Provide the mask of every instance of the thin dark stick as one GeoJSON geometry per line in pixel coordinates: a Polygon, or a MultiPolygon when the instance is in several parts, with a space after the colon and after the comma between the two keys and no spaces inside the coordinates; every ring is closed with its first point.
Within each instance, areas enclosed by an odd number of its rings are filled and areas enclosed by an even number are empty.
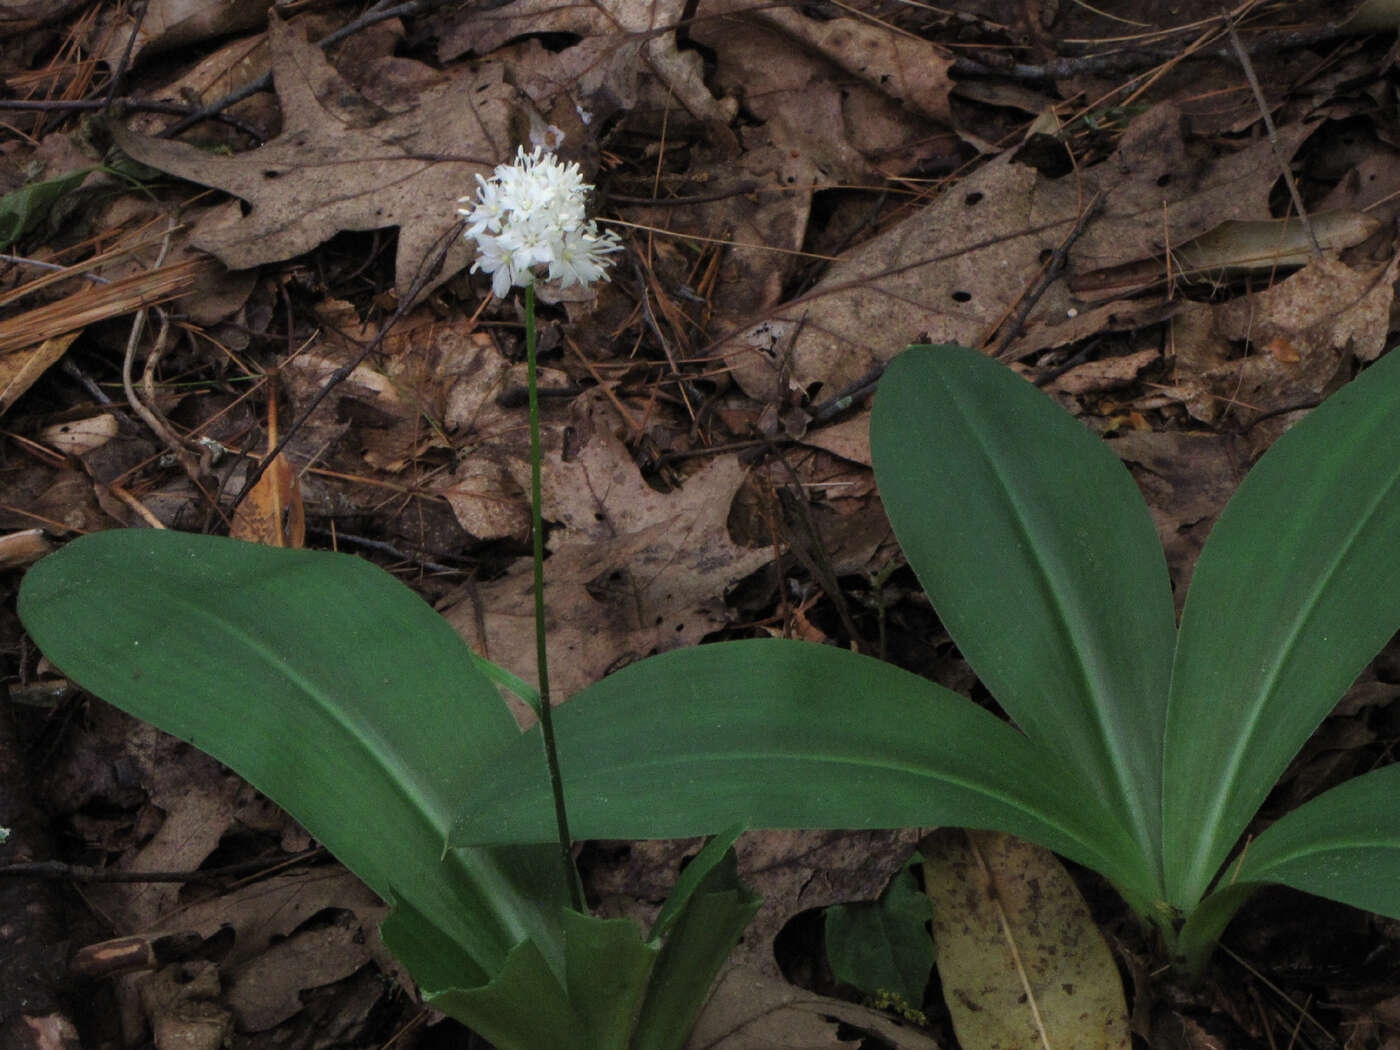
{"type": "Polygon", "coordinates": [[[811,425],[820,425],[847,411],[859,400],[875,389],[887,365],[882,363],[876,366],[862,378],[837,391],[835,395],[813,407],[811,411],[811,425]]]}
{"type": "MultiPolygon", "coordinates": [[[[0,99],[0,110],[26,111],[85,112],[101,111],[108,108],[110,101],[103,99],[71,100],[22,100],[0,99]]],[[[165,101],[123,97],[114,100],[116,107],[138,112],[152,112],[170,115],[190,115],[195,109],[187,104],[165,101]]],[[[258,142],[265,142],[266,136],[264,132],[234,116],[220,113],[211,115],[208,119],[215,120],[251,137],[258,142]]]]}
{"type": "Polygon", "coordinates": [[[1082,234],[1090,220],[1102,207],[1104,196],[1100,190],[1083,210],[1070,232],[1055,249],[1044,271],[1034,287],[1025,297],[1015,317],[1005,332],[993,356],[1002,361],[1008,348],[1021,332],[1022,327],[1030,312],[1055,280],[1059,278],[1067,262],[1068,251],[1082,234]]]}
{"type": "Polygon", "coordinates": [[[663,198],[641,197],[610,192],[606,194],[607,201],[613,203],[651,207],[671,207],[714,202],[755,192],[761,188],[761,184],[754,180],[744,180],[724,190],[718,190],[709,194],[663,198]]]}
{"type": "Polygon", "coordinates": [[[209,882],[257,874],[273,869],[300,863],[326,855],[324,847],[316,847],[296,854],[273,860],[249,861],[205,871],[120,871],[100,869],[54,861],[19,863],[0,866],[0,877],[16,877],[102,883],[209,882]]]}
{"type": "Polygon", "coordinates": [[[150,0],[140,4],[131,32],[120,60],[113,74],[105,102],[107,107],[111,106],[120,93],[128,73],[135,44],[150,6],[150,0]]]}
{"type": "MultiPolygon", "coordinates": [[[[1004,77],[1020,81],[1040,82],[1086,75],[1109,75],[1126,73],[1179,57],[1181,49],[1169,47],[1135,47],[1111,52],[1057,58],[1040,65],[998,61],[992,57],[984,61],[966,57],[956,58],[949,71],[953,77],[1004,77]]],[[[1282,32],[1265,35],[1246,50],[1249,55],[1260,55],[1329,43],[1342,38],[1365,35],[1365,31],[1349,30],[1343,25],[1305,32],[1282,32]]],[[[1195,51],[1192,58],[1212,58],[1228,61],[1238,57],[1230,48],[1222,47],[1195,51]]]]}

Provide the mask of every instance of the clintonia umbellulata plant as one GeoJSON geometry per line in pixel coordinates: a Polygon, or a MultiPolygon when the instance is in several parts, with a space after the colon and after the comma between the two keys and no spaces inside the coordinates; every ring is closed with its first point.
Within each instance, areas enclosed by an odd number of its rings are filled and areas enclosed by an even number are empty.
{"type": "MultiPolygon", "coordinates": [[[[668,902],[644,937],[630,920],[596,918],[582,911],[557,782],[537,745],[534,759],[558,809],[560,843],[463,849],[445,845],[451,819],[472,782],[521,735],[496,685],[514,690],[547,720],[547,677],[541,641],[541,692],[475,655],[437,613],[394,577],[353,556],[262,547],[226,539],[155,530],[116,530],[80,538],[34,566],[23,582],[18,609],[26,627],[45,654],[83,688],[216,756],[281,805],[393,907],[380,932],[435,1007],[463,1021],[503,1050],[680,1050],[730,951],[758,906],[758,898],[738,882],[732,828],[711,840],[683,871],[668,902]]],[[[482,186],[465,224],[498,296],[525,286],[532,444],[537,610],[541,564],[533,274],[542,265],[562,284],[593,282],[617,241],[584,219],[585,188],[576,166],[523,150],[482,186]]]]}
{"type": "MultiPolygon", "coordinates": [[[[1340,696],[1400,624],[1400,353],[1383,358],[1284,435],[1253,469],[1217,522],[1196,565],[1179,629],[1161,545],[1134,480],[1106,444],[1017,374],[967,348],[913,347],[890,364],[876,397],[870,434],[878,488],[897,537],[953,640],[1016,726],[924,679],[847,650],[782,640],[735,641],[665,654],[626,668],[575,696],[558,714],[574,829],[585,837],[671,837],[723,826],[868,828],[950,825],[1003,830],[1042,844],[1105,875],[1190,967],[1200,967],[1229,919],[1255,887],[1275,882],[1400,918],[1400,764],[1370,772],[1308,801],[1247,843],[1241,838],[1276,780],[1340,696]]],[[[453,843],[524,843],[547,837],[549,812],[531,736],[525,736],[479,777],[450,837],[453,843]]]]}

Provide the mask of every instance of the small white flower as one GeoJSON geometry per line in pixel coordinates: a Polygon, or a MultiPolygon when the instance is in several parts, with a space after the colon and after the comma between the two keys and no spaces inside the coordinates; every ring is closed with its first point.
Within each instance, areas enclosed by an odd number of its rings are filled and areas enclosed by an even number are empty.
{"type": "MultiPolygon", "coordinates": [[[[477,176],[479,187],[474,205],[457,209],[467,220],[464,236],[478,245],[478,256],[471,269],[493,275],[493,294],[502,299],[512,287],[532,284],[537,266],[548,266],[548,277],[566,287],[575,284],[587,285],[606,277],[607,255],[622,247],[614,232],[599,233],[595,222],[586,219],[586,196],[588,189],[576,163],[564,164],[537,146],[530,154],[520,147],[513,164],[497,166],[490,181],[477,176]]],[[[463,197],[458,202],[465,205],[471,199],[463,197]]]]}

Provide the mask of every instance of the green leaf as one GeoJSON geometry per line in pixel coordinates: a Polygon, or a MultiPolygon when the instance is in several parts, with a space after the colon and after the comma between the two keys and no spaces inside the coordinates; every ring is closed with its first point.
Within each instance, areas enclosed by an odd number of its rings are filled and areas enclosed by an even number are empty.
{"type": "Polygon", "coordinates": [[[1339,391],[1276,442],[1249,474],[1218,520],[1198,560],[1184,611],[1172,683],[1165,747],[1164,847],[1169,902],[1187,912],[1199,901],[1241,833],[1287,765],[1364,666],[1400,626],[1400,561],[1394,547],[1400,532],[1400,354],[1391,353],[1339,391]]]}
{"type": "Polygon", "coordinates": [[[648,982],[662,950],[660,946],[643,942],[640,931],[630,919],[601,919],[566,909],[564,916],[566,939],[566,971],[569,1000],[581,1016],[589,1047],[598,1050],[628,1050],[648,992],[648,982]]]}
{"type": "Polygon", "coordinates": [[[693,891],[679,885],[672,897],[684,893],[683,901],[653,971],[630,1050],[682,1050],[722,968],[762,901],[738,880],[736,856],[731,848],[720,851],[718,861],[711,863],[712,854],[704,852],[695,859],[707,868],[693,891]]]}
{"type": "Polygon", "coordinates": [[[85,689],[210,753],[281,805],[377,893],[406,902],[437,925],[476,967],[454,983],[482,984],[501,968],[513,946],[532,938],[552,965],[562,966],[562,945],[552,909],[567,900],[549,850],[451,851],[440,861],[450,818],[471,780],[521,734],[493,685],[477,671],[471,652],[444,620],[407,588],[368,562],[346,555],[269,548],[218,538],[154,530],[117,530],[80,538],[32,567],[23,582],[18,606],[27,630],[49,658],[85,689]]]}
{"type": "Polygon", "coordinates": [[[835,976],[870,997],[884,991],[897,993],[903,1001],[916,1008],[921,1005],[934,961],[934,946],[928,929],[930,906],[928,897],[920,890],[912,870],[906,867],[895,876],[879,900],[832,906],[825,913],[825,939],[827,955],[835,976]]]}
{"type": "Polygon", "coordinates": [[[28,184],[0,197],[0,249],[7,248],[38,225],[61,199],[76,190],[94,169],[90,167],[72,171],[51,179],[28,184]]]}
{"type": "Polygon", "coordinates": [[[612,1050],[616,1048],[592,1044],[586,1029],[553,968],[533,941],[526,941],[514,948],[490,984],[476,988],[453,987],[425,992],[424,999],[431,1006],[469,1026],[499,1050],[612,1050]]]}
{"type": "Polygon", "coordinates": [[[1400,918],[1400,769],[1400,765],[1390,765],[1355,778],[1329,790],[1281,818],[1250,843],[1237,869],[1234,864],[1226,871],[1229,879],[1244,882],[1274,882],[1393,918],[1400,918]]]}
{"type": "Polygon", "coordinates": [[[953,640],[996,699],[1030,738],[1059,753],[1130,829],[1145,859],[1159,856],[1162,730],[1175,630],[1174,612],[1163,552],[1144,502],[1127,470],[1099,438],[1016,373],[970,349],[914,346],[893,361],[880,382],[872,417],[871,444],[881,499],[901,545],[953,640]]]}
{"type": "Polygon", "coordinates": [[[648,936],[648,941],[657,941],[666,936],[691,898],[708,878],[715,867],[724,863],[731,847],[745,828],[737,823],[711,838],[702,849],[685,867],[653,924],[648,936]]]}
{"type": "MultiPolygon", "coordinates": [[[[1153,881],[1121,823],[1067,766],[1005,723],[956,694],[889,665],[841,649],[781,640],[753,640],[675,651],[631,665],[578,694],[556,711],[555,722],[571,826],[580,838],[668,838],[701,834],[736,822],[754,828],[882,828],[947,824],[1005,830],[1045,845],[1103,873],[1123,886],[1152,887],[1153,881]]],[[[526,734],[473,786],[451,834],[452,844],[546,842],[554,833],[554,814],[536,729],[526,734]]]]}

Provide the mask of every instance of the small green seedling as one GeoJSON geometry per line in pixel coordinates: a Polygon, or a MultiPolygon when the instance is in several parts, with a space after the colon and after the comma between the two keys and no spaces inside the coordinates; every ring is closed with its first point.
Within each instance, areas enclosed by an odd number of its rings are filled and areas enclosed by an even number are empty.
{"type": "MultiPolygon", "coordinates": [[[[1008,724],[945,688],[848,650],[780,640],[737,641],[665,654],[624,669],[574,697],[557,719],[575,832],[586,837],[673,837],[723,826],[877,828],[944,825],[1000,830],[1037,842],[1105,875],[1189,969],[1200,969],[1229,919],[1256,887],[1275,882],[1397,918],[1400,910],[1400,764],[1370,772],[1309,801],[1245,844],[1240,838],[1290,761],[1400,621],[1400,353],[1383,358],[1282,437],[1256,465],[1216,524],[1196,566],[1179,628],[1161,544],[1133,478],[1103,442],[1015,373],[966,348],[913,347],[890,364],[872,412],[872,447],[879,490],[895,533],[953,640],[1015,724],[1008,724]]],[[[450,838],[456,845],[543,841],[552,813],[536,759],[539,741],[527,735],[477,779],[450,838]]]]}

